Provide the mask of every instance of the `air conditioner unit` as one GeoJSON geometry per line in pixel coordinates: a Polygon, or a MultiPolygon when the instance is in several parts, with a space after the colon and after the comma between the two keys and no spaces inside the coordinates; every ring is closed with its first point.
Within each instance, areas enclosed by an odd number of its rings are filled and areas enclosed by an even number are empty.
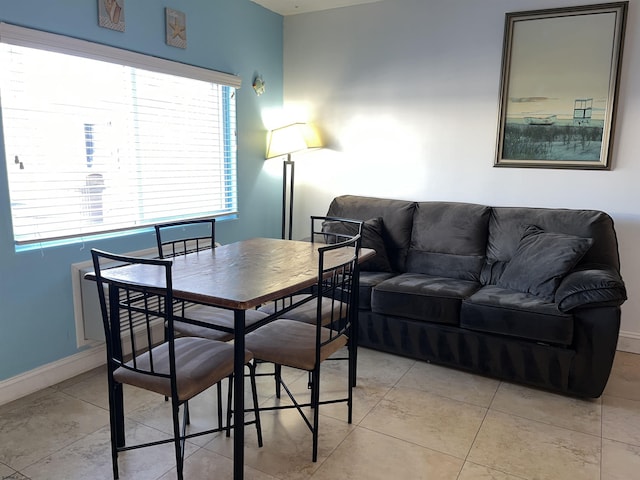
{"type": "MultiPolygon", "coordinates": [[[[84,278],[87,273],[93,271],[93,265],[91,261],[76,263],[71,265],[72,288],[73,292],[75,324],[76,328],[76,338],[78,347],[104,342],[104,331],[101,314],[97,286],[95,281],[84,278]]],[[[157,257],[157,249],[151,248],[126,254],[132,256],[150,258],[157,257]]],[[[140,318],[136,319],[138,321],[143,321],[144,317],[140,313],[140,318]]]]}

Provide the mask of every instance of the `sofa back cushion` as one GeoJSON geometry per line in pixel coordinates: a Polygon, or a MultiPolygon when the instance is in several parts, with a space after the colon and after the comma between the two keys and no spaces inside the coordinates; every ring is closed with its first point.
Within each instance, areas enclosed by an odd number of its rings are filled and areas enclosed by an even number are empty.
{"type": "Polygon", "coordinates": [[[331,216],[354,219],[364,221],[380,217],[382,218],[382,236],[386,248],[386,252],[393,270],[401,272],[405,270],[405,261],[411,238],[411,233],[415,203],[410,201],[348,195],[335,197],[328,208],[327,216],[331,216]]]}
{"type": "Polygon", "coordinates": [[[450,278],[479,281],[481,269],[484,263],[490,213],[490,207],[474,204],[450,202],[419,202],[415,211],[410,248],[408,253],[406,268],[407,272],[419,273],[450,278]]]}
{"type": "MultiPolygon", "coordinates": [[[[571,235],[594,240],[592,246],[581,259],[576,267],[593,264],[607,265],[619,271],[619,261],[617,239],[611,217],[604,212],[592,210],[557,209],[547,208],[503,207],[493,207],[491,211],[487,249],[487,264],[493,266],[495,270],[513,257],[520,243],[521,238],[528,227],[533,224],[546,232],[571,235]]],[[[494,274],[492,280],[488,274],[486,283],[494,283],[498,275],[494,274]]]]}

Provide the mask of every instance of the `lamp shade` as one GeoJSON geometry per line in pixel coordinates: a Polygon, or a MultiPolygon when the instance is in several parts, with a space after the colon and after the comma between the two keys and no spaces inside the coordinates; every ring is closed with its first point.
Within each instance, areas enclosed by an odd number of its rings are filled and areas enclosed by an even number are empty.
{"type": "Polygon", "coordinates": [[[321,147],[321,141],[315,129],[308,124],[304,123],[295,123],[289,125],[277,128],[270,131],[268,135],[267,142],[266,159],[272,158],[303,150],[321,147]]]}

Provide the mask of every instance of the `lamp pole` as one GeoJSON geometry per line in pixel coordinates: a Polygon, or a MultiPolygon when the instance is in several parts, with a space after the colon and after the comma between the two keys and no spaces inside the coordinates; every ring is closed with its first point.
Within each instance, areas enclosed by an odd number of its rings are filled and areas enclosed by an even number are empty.
{"type": "Polygon", "coordinates": [[[283,185],[282,208],[282,239],[292,239],[293,210],[294,188],[294,170],[295,164],[291,157],[291,153],[287,153],[287,158],[283,163],[283,185]],[[288,221],[288,237],[285,236],[287,229],[287,219],[288,221]],[[287,200],[288,198],[288,209],[287,206],[287,200]],[[289,192],[287,198],[287,190],[289,192]]]}

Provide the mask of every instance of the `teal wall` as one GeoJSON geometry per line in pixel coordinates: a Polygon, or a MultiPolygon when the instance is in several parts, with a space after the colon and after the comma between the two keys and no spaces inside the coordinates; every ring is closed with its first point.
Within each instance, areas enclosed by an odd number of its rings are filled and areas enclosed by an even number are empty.
{"type": "MultiPolygon", "coordinates": [[[[119,32],[98,27],[97,0],[1,0],[0,5],[0,21],[70,36],[238,75],[243,82],[237,96],[239,219],[217,223],[217,238],[223,243],[256,236],[280,236],[280,179],[269,176],[264,168],[265,128],[262,121],[262,111],[282,108],[282,80],[283,62],[282,17],[246,0],[182,0],[171,3],[155,0],[126,0],[126,32],[119,32]],[[188,49],[184,50],[165,45],[164,14],[165,5],[186,13],[188,49]],[[257,72],[266,80],[267,92],[258,98],[250,85],[257,72]]],[[[126,235],[112,239],[79,243],[51,248],[17,252],[13,244],[4,146],[0,136],[0,381],[77,353],[70,264],[90,259],[90,249],[94,247],[122,253],[152,247],[155,241],[152,231],[126,235]]]]}

